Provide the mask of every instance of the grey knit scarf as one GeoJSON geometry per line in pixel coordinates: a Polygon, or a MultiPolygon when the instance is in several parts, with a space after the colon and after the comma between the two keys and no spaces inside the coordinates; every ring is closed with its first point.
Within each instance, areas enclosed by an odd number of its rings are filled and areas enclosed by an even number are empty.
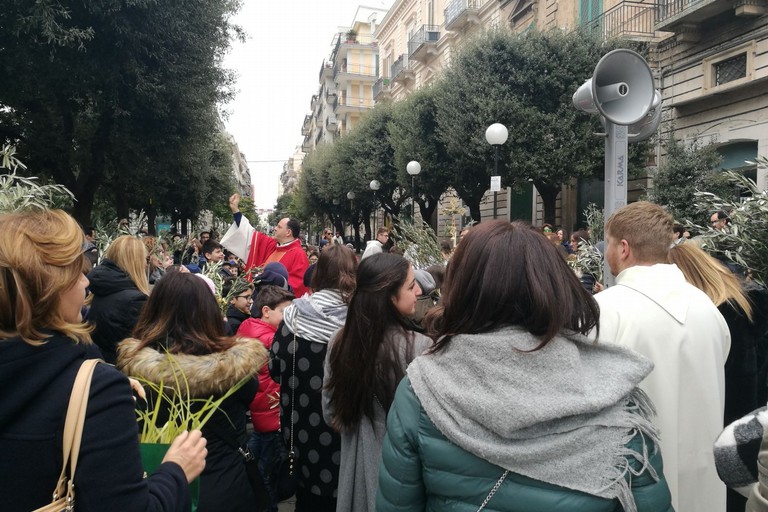
{"type": "Polygon", "coordinates": [[[284,311],[284,320],[287,327],[298,336],[314,342],[327,344],[335,332],[345,325],[348,307],[338,290],[325,289],[306,296],[296,299],[284,311]]]}
{"type": "Polygon", "coordinates": [[[467,451],[513,472],[538,480],[609,499],[618,498],[625,511],[633,512],[637,510],[625,473],[632,470],[627,460],[638,459],[654,478],[658,477],[649,462],[645,445],[642,453],[633,452],[625,446],[638,431],[658,444],[658,434],[648,418],[655,412],[647,396],[636,386],[654,367],[648,359],[618,346],[597,344],[578,334],[558,336],[537,352],[526,352],[538,346],[539,340],[522,329],[508,327],[483,334],[455,336],[441,353],[417,357],[407,370],[414,390],[430,419],[450,441],[467,451]]]}

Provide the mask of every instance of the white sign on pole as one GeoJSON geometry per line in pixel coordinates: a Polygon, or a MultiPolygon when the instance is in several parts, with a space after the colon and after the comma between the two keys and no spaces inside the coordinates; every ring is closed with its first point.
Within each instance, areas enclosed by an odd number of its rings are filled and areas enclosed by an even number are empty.
{"type": "Polygon", "coordinates": [[[490,189],[493,192],[497,192],[501,190],[501,177],[499,176],[491,176],[490,189]]]}

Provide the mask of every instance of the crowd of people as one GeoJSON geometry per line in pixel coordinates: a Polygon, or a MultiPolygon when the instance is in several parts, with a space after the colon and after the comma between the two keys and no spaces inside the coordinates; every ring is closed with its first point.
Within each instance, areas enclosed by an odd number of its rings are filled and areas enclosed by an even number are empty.
{"type": "MultiPolygon", "coordinates": [[[[83,361],[98,357],[115,366],[98,365],[92,380],[75,482],[78,510],[189,510],[194,500],[197,511],[278,511],[289,463],[296,511],[423,511],[427,510],[709,512],[744,510],[768,510],[768,487],[755,482],[767,472],[768,438],[760,452],[768,414],[755,410],[766,402],[766,293],[696,245],[661,207],[644,201],[625,206],[608,218],[600,248],[617,283],[609,288],[568,265],[592,233],[516,222],[486,221],[462,231],[457,247],[442,243],[443,264],[417,269],[392,247],[389,229],[381,227],[360,255],[325,229],[317,248],[303,243],[297,220],[281,218],[271,237],[255,230],[240,211],[237,193],[229,200],[234,222],[220,241],[205,232],[189,248],[175,249],[148,237],[120,236],[100,255],[90,229],[83,230],[68,214],[57,210],[0,215],[0,446],[5,454],[0,470],[10,511],[30,511],[49,503],[61,471],[64,418],[74,377],[83,361]],[[173,440],[160,467],[147,478],[140,455],[138,409],[159,411],[158,422],[174,422],[174,410],[161,397],[164,388],[196,410],[211,397],[217,401],[204,422],[173,440]],[[199,495],[191,495],[188,483],[198,479],[199,495]]],[[[727,230],[727,213],[715,212],[711,222],[727,230]]]]}

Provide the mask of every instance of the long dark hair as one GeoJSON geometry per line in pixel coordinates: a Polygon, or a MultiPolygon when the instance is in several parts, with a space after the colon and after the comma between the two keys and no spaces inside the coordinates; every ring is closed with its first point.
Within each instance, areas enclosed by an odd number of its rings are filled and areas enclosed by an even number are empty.
{"type": "Polygon", "coordinates": [[[563,328],[585,334],[598,325],[599,309],[593,298],[584,288],[553,245],[541,234],[521,222],[487,221],[473,227],[458,246],[448,266],[440,304],[431,310],[425,321],[429,333],[436,341],[431,350],[434,354],[446,347],[452,335],[481,333],[505,325],[518,325],[541,339],[541,343],[535,350],[542,348],[563,328]]]}
{"type": "MultiPolygon", "coordinates": [[[[394,326],[402,330],[403,334],[412,338],[412,333],[407,332],[407,324],[396,308],[393,299],[407,279],[410,264],[402,256],[380,253],[362,260],[357,271],[357,287],[351,298],[345,325],[336,338],[329,360],[332,375],[327,384],[331,397],[330,402],[334,410],[334,421],[332,426],[339,431],[356,426],[365,415],[373,421],[376,399],[387,411],[392,403],[396,386],[404,375],[399,353],[399,347],[392,343],[386,343],[385,333],[394,326]]],[[[413,347],[410,338],[406,348],[406,361],[413,359],[413,347]]]]}
{"type": "Polygon", "coordinates": [[[178,353],[200,355],[223,351],[233,346],[234,338],[225,336],[225,325],[215,297],[204,281],[192,274],[176,272],[171,272],[163,276],[154,287],[142,311],[133,332],[133,336],[141,341],[139,349],[148,346],[167,349],[171,353],[178,353]]]}

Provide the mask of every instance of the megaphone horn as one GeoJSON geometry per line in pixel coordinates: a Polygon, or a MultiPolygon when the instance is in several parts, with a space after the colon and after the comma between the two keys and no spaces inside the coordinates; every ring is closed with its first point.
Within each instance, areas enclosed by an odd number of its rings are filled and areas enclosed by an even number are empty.
{"type": "Polygon", "coordinates": [[[631,125],[640,121],[646,116],[654,100],[654,82],[652,73],[648,65],[642,57],[632,50],[619,49],[607,53],[597,64],[592,78],[586,81],[573,95],[573,103],[577,109],[590,113],[599,113],[612,123],[620,125],[631,125]]]}

